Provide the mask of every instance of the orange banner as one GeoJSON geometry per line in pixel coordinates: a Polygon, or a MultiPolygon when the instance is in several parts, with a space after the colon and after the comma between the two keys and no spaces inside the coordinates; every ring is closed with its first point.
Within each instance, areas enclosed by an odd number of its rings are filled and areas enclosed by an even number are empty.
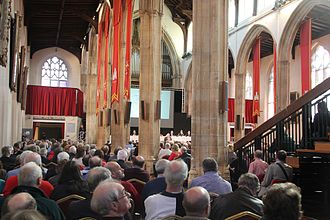
{"type": "Polygon", "coordinates": [[[260,38],[258,38],[255,43],[255,44],[253,48],[253,116],[260,116],[260,101],[259,103],[260,97],[260,38]]]}
{"type": "Polygon", "coordinates": [[[126,34],[126,45],[125,64],[125,70],[124,89],[124,97],[126,100],[130,100],[130,71],[131,51],[131,40],[132,20],[132,0],[126,0],[127,14],[126,34]]]}
{"type": "Polygon", "coordinates": [[[120,26],[122,14],[122,0],[116,0],[114,1],[113,12],[113,18],[114,38],[113,54],[112,71],[112,78],[111,99],[111,105],[115,102],[119,102],[119,79],[118,79],[120,71],[119,67],[120,63],[119,64],[120,50],[120,45],[119,47],[120,41],[120,26]]]}
{"type": "Polygon", "coordinates": [[[98,24],[98,55],[97,59],[98,63],[97,70],[97,84],[96,101],[96,113],[97,115],[100,109],[100,98],[101,80],[101,61],[102,57],[101,57],[102,39],[102,22],[101,20],[98,24]]]}
{"type": "Polygon", "coordinates": [[[110,9],[107,7],[106,6],[104,30],[105,36],[105,43],[104,66],[104,81],[103,85],[104,97],[103,108],[107,108],[107,101],[108,97],[107,93],[108,81],[108,63],[109,63],[108,59],[108,55],[109,47],[108,49],[109,41],[109,25],[110,13],[110,9]]]}

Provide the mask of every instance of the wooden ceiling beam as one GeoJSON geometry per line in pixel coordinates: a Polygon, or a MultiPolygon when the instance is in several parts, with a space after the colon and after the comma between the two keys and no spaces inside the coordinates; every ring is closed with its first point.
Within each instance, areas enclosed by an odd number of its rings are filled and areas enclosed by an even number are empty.
{"type": "Polygon", "coordinates": [[[59,38],[61,30],[62,21],[64,12],[65,0],[62,0],[61,3],[61,7],[60,12],[58,25],[57,29],[57,33],[55,45],[58,45],[59,38]]]}

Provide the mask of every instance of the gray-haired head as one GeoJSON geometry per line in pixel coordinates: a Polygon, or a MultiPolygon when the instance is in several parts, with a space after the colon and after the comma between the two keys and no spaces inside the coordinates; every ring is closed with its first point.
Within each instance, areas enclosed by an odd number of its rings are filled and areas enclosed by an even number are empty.
{"type": "Polygon", "coordinates": [[[96,156],[94,156],[90,158],[89,161],[89,167],[92,168],[97,167],[102,165],[102,161],[100,157],[96,156]]]}
{"type": "Polygon", "coordinates": [[[20,170],[18,176],[18,185],[29,186],[33,187],[37,187],[39,186],[42,179],[42,171],[40,166],[39,166],[34,162],[29,162],[20,168],[20,170]]]}
{"type": "Polygon", "coordinates": [[[260,183],[258,177],[254,174],[250,173],[246,173],[241,175],[238,181],[238,187],[241,188],[245,188],[249,190],[253,195],[256,195],[260,187],[260,183]]]}
{"type": "Polygon", "coordinates": [[[34,153],[32,151],[28,150],[24,151],[23,151],[19,157],[20,165],[23,166],[25,161],[25,157],[29,154],[34,153]]]}
{"type": "Polygon", "coordinates": [[[91,209],[97,213],[103,216],[107,215],[111,212],[115,214],[117,215],[115,216],[124,216],[124,214],[128,211],[131,206],[126,194],[124,188],[121,184],[111,181],[107,180],[105,180],[98,185],[94,191],[91,202],[91,209]],[[119,203],[119,199],[124,199],[126,200],[121,202],[123,203],[119,203]],[[113,202],[117,202],[115,206],[113,202]]]}
{"type": "Polygon", "coordinates": [[[168,165],[170,162],[168,160],[164,159],[161,159],[157,161],[155,165],[155,169],[158,175],[164,174],[165,170],[165,169],[168,165]]]}
{"type": "Polygon", "coordinates": [[[254,157],[257,158],[261,159],[263,154],[261,150],[256,150],[254,153],[254,157]]]}
{"type": "Polygon", "coordinates": [[[41,157],[38,153],[34,152],[27,154],[24,159],[24,164],[31,162],[35,162],[37,165],[42,166],[42,162],[41,157]]]}
{"type": "Polygon", "coordinates": [[[99,184],[101,182],[108,179],[111,180],[111,172],[107,168],[101,167],[95,167],[91,169],[88,174],[87,180],[89,187],[89,188],[92,193],[99,184]]]}
{"type": "Polygon", "coordinates": [[[70,157],[68,153],[63,151],[64,152],[60,152],[57,156],[57,162],[59,163],[65,160],[69,161],[70,159],[70,157]]]}
{"type": "Polygon", "coordinates": [[[188,172],[188,168],[186,164],[182,159],[178,160],[171,161],[165,169],[165,170],[164,174],[167,185],[172,186],[181,186],[186,178],[187,178],[188,172]]]}

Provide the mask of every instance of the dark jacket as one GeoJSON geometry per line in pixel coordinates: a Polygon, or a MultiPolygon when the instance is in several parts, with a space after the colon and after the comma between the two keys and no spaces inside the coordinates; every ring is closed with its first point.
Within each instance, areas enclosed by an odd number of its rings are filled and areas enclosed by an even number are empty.
{"type": "Polygon", "coordinates": [[[128,168],[124,170],[125,176],[123,180],[127,180],[135,178],[140,180],[144,182],[148,182],[150,177],[149,173],[141,168],[135,167],[131,168],[128,168]]]}
{"type": "Polygon", "coordinates": [[[75,194],[79,195],[85,198],[89,197],[90,196],[89,189],[87,182],[84,181],[80,182],[73,181],[68,183],[59,184],[55,187],[52,194],[50,198],[56,201],[60,199],[70,195],[75,194]]]}
{"type": "Polygon", "coordinates": [[[216,220],[221,220],[226,218],[244,211],[249,211],[258,215],[262,216],[263,212],[262,213],[263,205],[261,200],[255,197],[246,189],[242,188],[238,188],[236,191],[223,195],[221,195],[217,198],[214,201],[211,208],[211,212],[209,218],[216,220]]]}
{"type": "Polygon", "coordinates": [[[93,211],[91,209],[90,205],[91,199],[84,199],[86,200],[75,201],[71,202],[70,206],[69,207],[69,212],[70,214],[69,219],[78,219],[86,217],[89,217],[97,219],[101,219],[101,216],[93,211]]]}
{"type": "Polygon", "coordinates": [[[17,186],[12,192],[12,194],[14,194],[22,192],[26,192],[28,193],[36,200],[37,206],[38,211],[52,220],[60,220],[65,219],[64,215],[58,206],[55,201],[52,200],[47,198],[41,190],[35,187],[23,186],[17,186]]]}
{"type": "Polygon", "coordinates": [[[167,185],[165,181],[165,177],[159,177],[157,178],[146,183],[146,184],[143,189],[141,197],[144,204],[144,200],[148,197],[152,195],[157,194],[161,192],[165,191],[167,185]]]}

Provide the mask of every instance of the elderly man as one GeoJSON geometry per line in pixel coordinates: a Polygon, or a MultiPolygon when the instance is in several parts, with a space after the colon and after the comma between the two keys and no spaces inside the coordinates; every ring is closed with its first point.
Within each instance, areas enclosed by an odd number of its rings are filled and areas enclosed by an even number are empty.
{"type": "Polygon", "coordinates": [[[106,163],[105,168],[109,169],[111,173],[111,176],[114,181],[117,181],[123,185],[126,191],[130,193],[134,202],[135,202],[136,210],[138,211],[142,208],[141,197],[139,193],[136,189],[133,184],[127,181],[125,181],[121,180],[125,177],[124,171],[117,162],[113,161],[106,163]]]}
{"type": "Polygon", "coordinates": [[[192,188],[191,188],[185,192],[183,202],[183,206],[186,212],[186,216],[183,217],[183,219],[192,220],[190,219],[199,220],[207,220],[210,213],[210,197],[208,192],[202,187],[194,187],[192,188]]]}
{"type": "Polygon", "coordinates": [[[145,170],[143,169],[145,160],[144,159],[142,156],[137,156],[132,158],[133,166],[132,168],[128,168],[124,170],[125,175],[124,180],[127,180],[135,178],[140,180],[144,182],[148,182],[150,178],[150,177],[149,173],[145,170]]]}
{"type": "Polygon", "coordinates": [[[165,191],[161,193],[150,196],[144,201],[146,217],[145,219],[148,220],[160,219],[170,215],[175,215],[184,216],[185,214],[184,208],[182,207],[183,195],[183,183],[186,178],[188,173],[188,169],[186,163],[181,160],[175,160],[170,162],[168,166],[165,169],[164,175],[167,186],[165,191]]]}
{"type": "Polygon", "coordinates": [[[91,206],[92,210],[103,217],[98,219],[109,219],[124,220],[124,215],[128,212],[131,207],[131,204],[129,200],[130,194],[126,192],[124,188],[121,184],[114,182],[105,180],[98,185],[94,191],[93,196],[91,202],[91,206]]]}
{"type": "MultiPolygon", "coordinates": [[[[21,165],[22,166],[27,163],[32,162],[33,162],[41,168],[42,166],[41,160],[41,156],[37,153],[30,151],[24,151],[22,154],[24,153],[23,162],[21,162],[21,165]]],[[[18,184],[18,176],[16,175],[14,176],[10,176],[6,181],[3,191],[4,196],[8,196],[12,191],[18,184]]],[[[45,193],[45,195],[49,197],[52,193],[54,189],[54,187],[47,181],[41,179],[40,189],[45,193]]],[[[21,168],[21,167],[20,167],[18,171],[20,172],[21,168]]]]}
{"type": "Polygon", "coordinates": [[[144,202],[146,198],[150,196],[161,192],[165,190],[166,188],[166,183],[164,175],[165,168],[168,166],[169,162],[169,161],[165,159],[161,159],[157,161],[155,165],[155,169],[158,175],[156,179],[150,180],[152,181],[147,182],[143,189],[142,194],[142,198],[143,202],[144,202]]]}
{"type": "Polygon", "coordinates": [[[8,197],[5,200],[1,210],[1,214],[3,217],[6,213],[20,210],[33,209],[37,209],[37,206],[36,201],[29,193],[23,192],[21,193],[15,194],[8,197]]]}
{"type": "Polygon", "coordinates": [[[244,211],[249,211],[262,216],[262,212],[263,204],[261,200],[256,197],[258,191],[260,187],[259,180],[256,175],[249,173],[241,175],[238,181],[238,189],[231,193],[223,195],[221,195],[213,201],[211,210],[210,219],[221,220],[244,211]]]}
{"type": "Polygon", "coordinates": [[[267,163],[261,159],[262,157],[262,151],[260,150],[256,150],[254,153],[254,161],[251,163],[250,163],[248,172],[251,173],[255,174],[258,178],[260,182],[264,179],[265,174],[266,170],[268,167],[268,163],[267,163]]]}
{"type": "MultiPolygon", "coordinates": [[[[96,213],[92,210],[90,205],[91,203],[91,198],[88,198],[80,201],[75,201],[71,203],[69,207],[70,219],[78,219],[82,218],[87,217],[98,219],[102,216],[96,213]]],[[[111,172],[107,169],[103,167],[95,167],[89,171],[89,174],[87,180],[88,184],[91,194],[92,194],[95,189],[99,184],[101,182],[108,179],[111,180],[111,172]]]]}
{"type": "Polygon", "coordinates": [[[19,180],[19,186],[14,189],[12,193],[15,194],[15,193],[26,192],[30,194],[36,201],[38,210],[43,214],[51,219],[55,219],[60,220],[65,218],[55,201],[48,199],[44,194],[39,188],[42,178],[42,172],[41,168],[37,164],[33,162],[29,162],[24,165],[20,170],[18,178],[19,180]]]}
{"type": "Polygon", "coordinates": [[[205,158],[202,163],[204,175],[197,177],[193,179],[190,185],[190,188],[196,186],[200,186],[204,188],[209,192],[217,193],[217,194],[221,195],[226,194],[232,192],[232,188],[229,182],[223,179],[218,173],[218,165],[215,159],[211,158],[205,158]]]}

